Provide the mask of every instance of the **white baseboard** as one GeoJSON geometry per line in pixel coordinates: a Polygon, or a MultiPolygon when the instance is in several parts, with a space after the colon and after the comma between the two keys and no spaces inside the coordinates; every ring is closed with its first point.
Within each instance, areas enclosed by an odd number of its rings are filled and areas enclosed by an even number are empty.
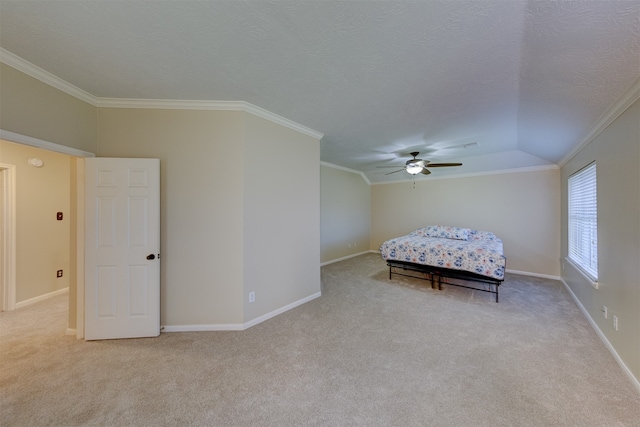
{"type": "Polygon", "coordinates": [[[45,294],[26,300],[15,303],[15,309],[16,309],[31,305],[44,300],[66,293],[70,290],[68,287],[62,289],[45,294]]]}
{"type": "Polygon", "coordinates": [[[187,332],[210,331],[242,331],[272,318],[294,308],[321,296],[321,292],[318,292],[309,296],[299,300],[280,308],[242,324],[212,324],[204,325],[200,324],[190,325],[166,325],[161,327],[161,332],[187,332]]]}
{"type": "Polygon", "coordinates": [[[353,254],[336,259],[324,262],[320,264],[321,267],[327,265],[338,262],[342,261],[362,255],[368,253],[379,253],[379,251],[372,250],[369,250],[361,252],[354,254],[353,254]]]}
{"type": "Polygon", "coordinates": [[[161,332],[192,332],[215,331],[240,331],[245,329],[243,324],[193,324],[191,325],[167,325],[161,326],[161,332]]]}
{"type": "Polygon", "coordinates": [[[623,371],[631,381],[636,390],[640,393],[640,383],[639,379],[635,377],[631,371],[620,357],[613,346],[609,341],[585,308],[575,294],[564,280],[561,278],[559,279],[567,290],[594,330],[605,346],[610,352],[623,371]]]}
{"type": "Polygon", "coordinates": [[[506,269],[505,272],[507,273],[511,273],[521,275],[536,277],[560,281],[561,277],[560,276],[556,276],[529,272],[516,270],[506,269]]]}
{"type": "Polygon", "coordinates": [[[311,295],[300,300],[296,301],[281,308],[261,316],[248,322],[244,323],[244,329],[247,329],[258,324],[294,308],[317,298],[321,296],[321,291],[311,295]]]}

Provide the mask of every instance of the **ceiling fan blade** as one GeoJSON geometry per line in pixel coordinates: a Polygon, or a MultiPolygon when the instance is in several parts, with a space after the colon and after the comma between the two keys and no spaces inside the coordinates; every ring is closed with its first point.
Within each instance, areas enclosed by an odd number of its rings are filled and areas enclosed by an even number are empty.
{"type": "Polygon", "coordinates": [[[390,165],[386,166],[376,166],[376,168],[388,168],[395,167],[393,168],[403,167],[403,165],[390,165]]]}
{"type": "Polygon", "coordinates": [[[426,175],[432,174],[431,173],[428,169],[424,168],[423,169],[420,173],[426,175]]]}
{"type": "Polygon", "coordinates": [[[400,169],[386,174],[384,175],[389,175],[395,173],[403,171],[405,171],[405,169],[400,169]]]}
{"type": "Polygon", "coordinates": [[[461,163],[429,163],[425,166],[430,167],[445,167],[460,166],[463,164],[461,163]]]}

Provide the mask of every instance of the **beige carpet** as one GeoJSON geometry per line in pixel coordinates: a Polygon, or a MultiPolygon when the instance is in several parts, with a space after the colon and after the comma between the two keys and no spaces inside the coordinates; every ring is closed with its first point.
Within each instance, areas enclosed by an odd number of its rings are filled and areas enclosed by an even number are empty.
{"type": "Polygon", "coordinates": [[[66,295],[0,315],[0,426],[73,426],[77,425],[152,426],[306,426],[640,426],[640,397],[559,282],[510,274],[501,288],[500,303],[496,304],[490,294],[450,286],[437,292],[427,282],[408,278],[388,279],[386,266],[377,254],[369,254],[321,268],[324,296],[243,332],[172,333],[153,339],[82,342],[66,335],[66,295]]]}

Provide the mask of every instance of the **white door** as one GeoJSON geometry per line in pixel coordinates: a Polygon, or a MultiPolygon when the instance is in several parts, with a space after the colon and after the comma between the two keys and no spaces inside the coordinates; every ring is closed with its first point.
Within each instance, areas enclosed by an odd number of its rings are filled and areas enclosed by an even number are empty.
{"type": "Polygon", "coordinates": [[[160,237],[160,202],[160,159],[85,158],[85,239],[85,340],[124,338],[151,337],[160,335],[160,237]]]}

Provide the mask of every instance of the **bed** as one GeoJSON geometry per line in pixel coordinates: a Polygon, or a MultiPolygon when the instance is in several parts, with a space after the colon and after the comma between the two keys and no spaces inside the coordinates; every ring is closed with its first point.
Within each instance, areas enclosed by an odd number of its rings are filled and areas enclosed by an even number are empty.
{"type": "Polygon", "coordinates": [[[416,230],[406,235],[388,240],[380,246],[380,252],[389,267],[389,279],[394,274],[416,277],[431,281],[432,287],[442,289],[442,284],[463,287],[495,294],[495,302],[499,299],[499,286],[504,280],[506,264],[502,242],[493,232],[457,227],[433,225],[416,230]]]}

